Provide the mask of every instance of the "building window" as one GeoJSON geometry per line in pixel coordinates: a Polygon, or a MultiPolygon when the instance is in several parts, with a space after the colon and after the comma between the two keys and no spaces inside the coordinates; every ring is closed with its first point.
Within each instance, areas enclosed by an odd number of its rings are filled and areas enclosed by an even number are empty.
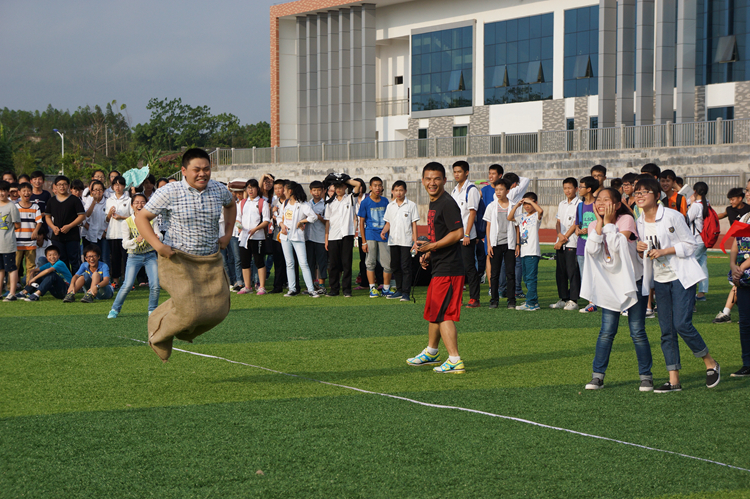
{"type": "Polygon", "coordinates": [[[564,97],[580,97],[598,94],[598,81],[599,7],[597,5],[565,11],[564,64],[564,97]]]}
{"type": "Polygon", "coordinates": [[[485,38],[484,51],[485,105],[552,99],[554,28],[554,15],[550,13],[529,17],[485,24],[484,28],[485,38]]]}
{"type": "Polygon", "coordinates": [[[402,85],[403,83],[403,76],[396,76],[395,79],[394,84],[397,85],[402,85]]]}
{"type": "Polygon", "coordinates": [[[750,0],[697,0],[696,85],[742,81],[750,79],[746,73],[746,52],[750,43],[750,0]]]}
{"type": "Polygon", "coordinates": [[[412,35],[412,111],[423,111],[472,106],[473,42],[473,26],[463,27],[412,35]]]}

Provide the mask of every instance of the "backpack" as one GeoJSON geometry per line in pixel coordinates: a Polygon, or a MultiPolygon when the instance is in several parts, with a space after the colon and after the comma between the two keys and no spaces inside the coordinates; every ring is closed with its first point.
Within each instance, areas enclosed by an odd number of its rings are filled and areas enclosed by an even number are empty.
{"type": "Polygon", "coordinates": [[[703,225],[703,229],[700,234],[706,248],[712,248],[718,240],[720,233],[720,229],[718,216],[714,209],[706,201],[708,208],[708,214],[706,218],[704,218],[703,225]]]}
{"type": "MultiPolygon", "coordinates": [[[[486,235],[486,222],[484,219],[484,215],[486,210],[486,206],[483,197],[479,191],[480,199],[474,223],[478,239],[483,239],[486,235]]],[[[468,204],[469,191],[473,188],[479,190],[474,184],[470,184],[466,190],[466,201],[468,204]]]]}

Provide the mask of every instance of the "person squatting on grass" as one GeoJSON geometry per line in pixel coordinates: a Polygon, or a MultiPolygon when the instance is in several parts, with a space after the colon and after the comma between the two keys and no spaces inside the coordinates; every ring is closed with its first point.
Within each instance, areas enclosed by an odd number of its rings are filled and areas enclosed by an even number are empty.
{"type": "Polygon", "coordinates": [[[211,179],[211,159],[203,149],[192,148],[182,156],[182,180],[165,186],[155,192],[147,204],[137,215],[135,220],[138,231],[159,255],[158,262],[159,284],[170,293],[171,298],[155,309],[148,319],[149,344],[164,363],[171,356],[173,337],[189,342],[222,322],[230,310],[230,286],[220,251],[228,245],[236,219],[236,206],[228,188],[211,179]],[[163,213],[170,224],[163,243],[154,232],[150,222],[163,213]],[[223,210],[225,224],[224,236],[219,238],[219,220],[223,210]]]}
{"type": "Polygon", "coordinates": [[[640,391],[653,391],[652,360],[650,346],[645,328],[645,316],[648,294],[642,295],[643,265],[636,252],[637,236],[635,222],[631,212],[621,201],[621,193],[611,188],[603,188],[597,197],[594,208],[596,220],[588,225],[588,239],[585,249],[585,260],[581,291],[581,296],[597,305],[602,310],[601,329],[597,340],[592,379],[584,388],[591,390],[603,388],[613,342],[618,329],[621,312],[627,312],[630,334],[635,348],[640,379],[640,391]]]}
{"type": "Polygon", "coordinates": [[[383,235],[385,224],[384,216],[389,203],[388,199],[381,196],[383,189],[383,181],[378,177],[372,177],[369,182],[370,194],[361,201],[357,214],[359,218],[359,232],[362,238],[362,249],[366,254],[366,270],[369,287],[369,298],[376,298],[381,296],[390,297],[390,283],[392,275],[391,256],[387,240],[383,235]],[[377,286],[377,280],[375,271],[378,263],[383,267],[383,288],[382,295],[377,286]]]}
{"type": "Polygon", "coordinates": [[[696,284],[707,277],[694,257],[696,246],[695,239],[685,221],[685,216],[673,209],[668,209],[658,203],[660,186],[656,180],[644,179],[637,182],[635,190],[636,201],[643,213],[637,221],[637,233],[640,239],[636,249],[644,260],[643,293],[649,292],[652,280],[659,309],[658,319],[661,331],[661,344],[670,380],[654,391],[658,393],[681,391],[679,372],[681,368],[678,338],[679,334],[697,358],[702,358],[707,368],[706,384],[709,389],[715,387],[720,382],[720,366],[712,357],[703,339],[692,323],[696,284]]]}
{"type": "MultiPolygon", "coordinates": [[[[160,290],[158,272],[157,253],[144,237],[140,233],[135,223],[137,214],[143,209],[147,202],[146,195],[138,193],[131,200],[131,206],[134,214],[126,220],[128,231],[122,242],[123,248],[127,250],[129,256],[127,261],[123,283],[118,292],[107,318],[114,319],[119,315],[123,304],[136,280],[139,271],[144,267],[148,278],[149,293],[148,314],[150,315],[158,306],[160,290]]],[[[156,220],[150,220],[151,230],[160,241],[163,235],[154,228],[156,220]]]]}
{"type": "Polygon", "coordinates": [[[465,367],[458,350],[456,322],[460,320],[465,272],[463,267],[462,246],[464,231],[461,211],[455,200],[445,192],[445,169],[441,163],[431,162],[424,167],[422,174],[422,183],[428,193],[430,200],[428,215],[428,242],[418,243],[418,251],[422,254],[420,261],[422,268],[432,267],[432,278],[428,287],[423,318],[429,322],[428,333],[428,347],[415,357],[407,359],[408,364],[414,366],[440,364],[439,345],[441,338],[449,354],[448,360],[433,369],[435,373],[465,373],[465,367]]]}
{"type": "MultiPolygon", "coordinates": [[[[406,198],[407,187],[405,181],[395,181],[392,187],[393,200],[389,203],[384,216],[385,225],[381,232],[381,239],[388,239],[388,246],[390,250],[390,261],[401,268],[401,278],[395,291],[387,295],[387,299],[398,299],[407,303],[410,299],[412,279],[412,250],[417,240],[417,223],[419,219],[418,208],[416,204],[406,198]]],[[[384,288],[386,282],[384,277],[384,288]]]]}
{"type": "MultiPolygon", "coordinates": [[[[490,261],[487,267],[490,271],[490,285],[491,299],[489,308],[497,308],[499,301],[499,279],[501,271],[505,269],[507,287],[511,290],[515,290],[515,260],[520,257],[520,249],[521,245],[518,225],[509,218],[512,208],[507,195],[510,190],[510,180],[503,178],[497,178],[494,183],[494,200],[488,205],[483,218],[487,223],[486,236],[490,261]]],[[[516,303],[515,293],[511,292],[507,300],[507,309],[515,309],[516,303]]]]}
{"type": "Polygon", "coordinates": [[[109,266],[105,263],[101,261],[101,251],[99,247],[90,243],[84,250],[84,262],[80,264],[78,271],[73,275],[66,296],[62,299],[63,303],[69,303],[74,301],[76,293],[81,290],[85,289],[84,295],[80,302],[84,303],[93,303],[94,299],[102,300],[111,298],[113,295],[113,289],[110,283],[110,273],[109,266]]]}

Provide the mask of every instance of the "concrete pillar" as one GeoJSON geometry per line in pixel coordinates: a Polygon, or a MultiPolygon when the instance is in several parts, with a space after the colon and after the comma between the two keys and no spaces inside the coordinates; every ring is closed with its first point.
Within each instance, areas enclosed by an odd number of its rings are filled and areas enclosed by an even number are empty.
{"type": "Polygon", "coordinates": [[[297,141],[301,144],[307,144],[309,140],[308,120],[308,110],[307,51],[307,21],[306,17],[301,16],[296,18],[297,38],[297,88],[298,96],[297,119],[297,141]]]}
{"type": "Polygon", "coordinates": [[[617,30],[616,16],[617,12],[617,0],[599,0],[599,57],[598,92],[598,128],[613,127],[615,123],[615,88],[617,55],[616,54],[617,30]]]}
{"type": "Polygon", "coordinates": [[[673,121],[674,107],[674,88],[676,55],[675,50],[675,30],[676,0],[660,0],[658,4],[656,35],[656,67],[655,86],[656,90],[655,113],[655,123],[661,124],[673,121]]]}
{"type": "Polygon", "coordinates": [[[654,0],[638,0],[637,7],[636,62],[636,100],[635,105],[636,125],[652,125],[654,116],[653,98],[654,94],[653,88],[654,78],[654,0]]]}
{"type": "Polygon", "coordinates": [[[361,28],[363,56],[362,59],[362,104],[363,108],[362,113],[362,139],[366,141],[374,140],[376,136],[376,53],[375,4],[362,4],[362,30],[361,28]]]}
{"type": "Polygon", "coordinates": [[[634,79],[635,73],[634,58],[635,30],[636,0],[619,0],[618,4],[617,51],[617,89],[616,124],[621,125],[633,125],[634,103],[634,79]]]}
{"type": "Polygon", "coordinates": [[[695,72],[696,50],[697,6],[696,0],[680,0],[678,4],[677,23],[677,45],[676,49],[677,61],[677,84],[676,123],[692,122],[695,118],[695,72]]]}
{"type": "Polygon", "coordinates": [[[317,18],[317,85],[318,107],[318,140],[322,143],[329,141],[329,69],[328,18],[328,13],[318,13],[317,18]]]}
{"type": "Polygon", "coordinates": [[[339,38],[338,36],[339,47],[338,55],[339,59],[339,83],[338,87],[339,97],[339,130],[341,142],[351,140],[351,67],[350,46],[351,32],[350,34],[351,18],[351,13],[350,9],[339,9],[339,38]]]}
{"type": "Polygon", "coordinates": [[[329,116],[328,137],[330,142],[337,143],[341,142],[339,123],[340,123],[339,106],[339,14],[336,10],[327,12],[328,20],[328,90],[329,116]]]}
{"type": "Polygon", "coordinates": [[[307,144],[311,145],[319,142],[318,126],[319,122],[318,117],[318,94],[317,89],[318,85],[317,70],[318,59],[317,54],[317,15],[310,15],[306,16],[307,29],[306,38],[307,53],[306,62],[307,94],[307,117],[308,137],[307,144]]]}
{"type": "Polygon", "coordinates": [[[362,54],[362,6],[352,6],[350,10],[350,49],[349,53],[350,57],[350,73],[351,77],[350,86],[351,103],[350,108],[350,139],[354,142],[360,142],[363,136],[362,123],[362,54]]]}

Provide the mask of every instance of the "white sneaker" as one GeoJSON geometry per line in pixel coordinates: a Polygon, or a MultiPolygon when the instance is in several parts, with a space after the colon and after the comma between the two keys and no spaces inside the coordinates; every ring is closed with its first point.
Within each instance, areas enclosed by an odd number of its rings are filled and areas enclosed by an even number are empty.
{"type": "Polygon", "coordinates": [[[566,306],[567,302],[563,300],[559,299],[556,303],[548,305],[552,309],[562,309],[566,306]]]}
{"type": "Polygon", "coordinates": [[[577,303],[571,300],[567,302],[564,307],[564,310],[569,311],[573,311],[578,310],[578,306],[577,303]]]}
{"type": "Polygon", "coordinates": [[[628,310],[625,310],[621,312],[621,316],[626,316],[627,318],[628,314],[628,310]]]}

